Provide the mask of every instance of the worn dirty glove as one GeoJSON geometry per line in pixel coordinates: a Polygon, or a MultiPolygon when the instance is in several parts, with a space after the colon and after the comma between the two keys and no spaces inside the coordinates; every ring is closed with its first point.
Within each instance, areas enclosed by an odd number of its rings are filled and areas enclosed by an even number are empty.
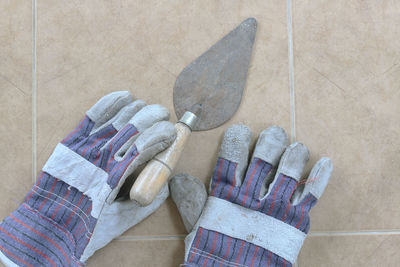
{"type": "Polygon", "coordinates": [[[234,125],[226,131],[209,189],[210,196],[208,198],[204,185],[197,179],[185,174],[174,176],[170,183],[171,196],[177,205],[189,234],[185,240],[186,249],[184,266],[254,266],[292,266],[302,246],[310,227],[309,211],[316,204],[328,182],[332,169],[332,164],[329,158],[321,158],[313,168],[307,180],[301,180],[302,173],[309,156],[308,150],[303,144],[295,143],[288,146],[288,138],[283,129],[273,126],[263,131],[260,135],[249,166],[247,166],[251,134],[250,129],[243,125],[234,125]]]}
{"type": "Polygon", "coordinates": [[[175,127],[168,121],[169,115],[167,109],[159,105],[147,105],[141,100],[133,101],[129,91],[119,91],[107,95],[98,101],[86,114],[75,130],[59,143],[40,173],[36,183],[27,195],[23,204],[0,223],[0,259],[8,266],[80,266],[96,251],[155,211],[168,196],[168,187],[164,187],[153,203],[145,207],[140,207],[135,201],[116,199],[121,187],[129,176],[140,166],[171,144],[176,136],[175,127]]]}

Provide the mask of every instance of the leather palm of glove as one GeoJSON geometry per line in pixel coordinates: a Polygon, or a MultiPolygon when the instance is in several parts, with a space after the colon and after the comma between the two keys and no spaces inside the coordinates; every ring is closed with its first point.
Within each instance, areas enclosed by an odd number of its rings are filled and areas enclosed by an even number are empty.
{"type": "Polygon", "coordinates": [[[301,175],[309,157],[308,149],[302,144],[296,142],[288,146],[288,138],[283,129],[273,126],[263,131],[260,135],[249,166],[247,166],[251,134],[250,129],[243,125],[234,125],[225,132],[218,159],[210,185],[208,198],[204,185],[197,179],[185,174],[177,175],[171,179],[170,185],[171,195],[181,214],[184,223],[189,233],[185,240],[185,266],[217,266],[221,267],[232,266],[284,266],[289,267],[294,263],[302,246],[310,227],[309,211],[321,196],[329,180],[332,169],[332,164],[329,158],[322,158],[316,163],[307,180],[301,180],[301,175]]]}
{"type": "Polygon", "coordinates": [[[128,200],[116,200],[117,195],[129,175],[148,160],[171,144],[176,136],[175,127],[168,121],[169,115],[167,109],[159,105],[147,105],[141,100],[133,101],[129,92],[122,91],[109,94],[98,101],[86,114],[75,130],[59,143],[40,173],[36,183],[27,195],[23,204],[0,223],[0,259],[8,266],[81,266],[96,251],[155,211],[170,194],[166,185],[153,203],[145,207],[140,207],[136,202],[128,200]]]}

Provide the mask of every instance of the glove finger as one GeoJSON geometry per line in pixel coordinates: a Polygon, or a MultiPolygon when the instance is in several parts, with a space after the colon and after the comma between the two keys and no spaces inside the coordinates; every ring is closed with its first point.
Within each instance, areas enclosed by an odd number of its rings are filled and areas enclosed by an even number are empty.
{"type": "MultiPolygon", "coordinates": [[[[126,129],[121,130],[122,126],[126,124],[139,110],[145,106],[144,101],[138,100],[125,106],[118,111],[118,113],[107,122],[91,132],[90,135],[85,138],[76,139],[75,142],[71,142],[67,144],[69,148],[96,165],[97,163],[101,164],[100,159],[100,149],[108,146],[111,150],[111,143],[123,144],[130,137],[132,130],[126,129]]],[[[106,151],[106,155],[102,155],[107,157],[109,153],[106,151]]]]}
{"type": "MultiPolygon", "coordinates": [[[[135,140],[148,129],[150,129],[159,122],[169,119],[169,112],[164,106],[154,104],[146,106],[141,109],[129,120],[124,129],[120,131],[118,135],[103,147],[103,158],[109,159],[104,163],[102,159],[100,165],[106,164],[101,168],[105,168],[106,172],[110,170],[115,171],[115,166],[127,163],[123,161],[127,158],[129,162],[131,157],[136,156],[137,151],[136,146],[131,147],[135,140]],[[112,140],[117,140],[122,136],[128,137],[129,139],[123,138],[125,142],[119,142],[116,144],[112,140]],[[125,135],[126,130],[129,134],[125,135]]],[[[109,179],[119,181],[120,178],[114,178],[122,173],[118,172],[109,179]]],[[[169,130],[164,134],[170,134],[169,130]]],[[[173,131],[175,134],[175,127],[173,131]]],[[[112,185],[116,187],[116,184],[112,185]]]]}
{"type": "Polygon", "coordinates": [[[118,131],[120,131],[129,121],[136,114],[143,108],[147,105],[146,104],[143,100],[137,100],[132,103],[122,108],[108,123],[112,124],[114,128],[118,131]]]}
{"type": "Polygon", "coordinates": [[[177,133],[175,127],[171,122],[167,121],[162,121],[156,123],[152,126],[144,131],[137,139],[134,144],[139,154],[138,160],[141,164],[145,163],[159,153],[164,150],[171,145],[176,138],[177,133]]]}
{"type": "Polygon", "coordinates": [[[118,190],[114,190],[112,195],[109,199],[114,199],[118,192],[120,187],[125,180],[138,166],[143,164],[172,144],[176,137],[176,131],[174,125],[167,121],[162,121],[156,123],[139,135],[133,143],[132,138],[127,142],[115,153],[114,157],[115,161],[111,162],[109,168],[111,170],[108,182],[113,190],[116,186],[118,190]]]}
{"type": "Polygon", "coordinates": [[[298,185],[292,197],[291,198],[291,202],[294,207],[294,211],[291,217],[290,224],[294,221],[297,228],[307,232],[310,227],[310,221],[309,216],[303,216],[303,214],[307,214],[317,202],[321,196],[329,180],[333,167],[331,160],[328,158],[321,158],[314,166],[310,174],[308,179],[301,180],[298,185]]]}
{"type": "Polygon", "coordinates": [[[117,91],[109,94],[103,97],[93,106],[85,114],[95,123],[91,131],[93,133],[105,123],[107,122],[117,114],[120,109],[129,104],[133,101],[131,95],[129,91],[117,91]]]}
{"type": "MultiPolygon", "coordinates": [[[[110,161],[106,164],[109,165],[113,158],[108,155],[115,155],[121,148],[123,146],[127,148],[136,140],[141,133],[151,126],[160,121],[167,120],[169,119],[169,114],[168,110],[164,107],[160,105],[149,105],[141,108],[133,117],[129,118],[128,122],[124,125],[123,129],[118,132],[110,141],[103,146],[104,154],[105,158],[110,158],[110,161]]],[[[121,118],[121,123],[127,116],[123,115],[121,118]]],[[[140,107],[143,104],[139,102],[137,105],[140,107]]]]}
{"type": "Polygon", "coordinates": [[[107,161],[104,162],[104,158],[108,158],[111,153],[116,152],[111,149],[119,149],[121,145],[127,141],[130,137],[137,133],[136,129],[132,126],[133,127],[126,127],[121,130],[122,127],[141,109],[145,106],[145,102],[141,100],[136,101],[127,105],[120,110],[114,117],[97,129],[95,133],[90,136],[89,139],[94,139],[96,142],[84,142],[87,144],[94,144],[98,142],[100,144],[96,146],[100,149],[91,149],[91,151],[82,154],[82,156],[87,155],[87,159],[92,162],[96,165],[99,164],[99,166],[106,163],[107,161]],[[100,139],[101,143],[98,138],[95,137],[99,135],[104,131],[106,138],[100,139]],[[101,157],[101,150],[103,150],[103,153],[101,157]],[[112,134],[107,134],[110,132],[112,134]]]}
{"type": "Polygon", "coordinates": [[[149,128],[156,123],[161,121],[168,120],[170,115],[168,109],[162,106],[157,104],[152,104],[154,105],[149,105],[144,107],[131,118],[128,123],[129,124],[133,125],[137,130],[140,133],[144,132],[147,128],[149,128]]]}
{"type": "MultiPolygon", "coordinates": [[[[102,132],[99,136],[112,132],[117,133],[113,126],[105,127],[104,124],[109,120],[114,117],[121,108],[127,105],[132,101],[132,97],[128,91],[118,91],[109,94],[103,97],[93,106],[86,112],[86,116],[84,118],[80,123],[69,135],[64,138],[61,142],[72,149],[77,149],[83,146],[88,146],[87,138],[94,133],[98,133],[101,128],[102,132]]],[[[97,140],[98,136],[96,138],[90,141],[97,140]]],[[[89,147],[91,144],[89,141],[89,147]]]]}
{"type": "Polygon", "coordinates": [[[288,137],[285,131],[281,128],[277,126],[272,126],[261,132],[256,145],[252,158],[251,163],[247,171],[245,179],[241,189],[242,206],[252,205],[252,203],[255,199],[259,199],[260,195],[264,196],[268,186],[271,182],[273,177],[273,173],[272,171],[278,163],[280,158],[288,145],[288,137]]]}
{"type": "Polygon", "coordinates": [[[297,188],[293,197],[292,203],[295,205],[302,202],[316,202],[322,195],[329,181],[333,168],[332,161],[328,158],[324,157],[319,160],[314,166],[311,171],[309,177],[305,180],[300,182],[302,185],[297,188]]]}
{"type": "Polygon", "coordinates": [[[198,220],[206,202],[207,198],[207,192],[205,187],[203,183],[198,179],[194,177],[187,174],[177,174],[170,179],[169,185],[172,198],[177,207],[183,221],[185,227],[189,234],[192,231],[194,226],[198,220]]]}
{"type": "Polygon", "coordinates": [[[251,139],[251,131],[246,125],[237,124],[230,127],[225,131],[224,138],[222,142],[216,167],[214,171],[213,178],[211,179],[209,191],[211,196],[212,195],[220,197],[229,198],[232,191],[233,187],[241,185],[244,173],[247,167],[249,150],[251,139]],[[223,186],[225,185],[232,185],[228,189],[223,186]],[[229,192],[224,192],[226,188],[229,192]]]}
{"type": "Polygon", "coordinates": [[[280,200],[287,202],[289,202],[291,198],[293,193],[297,186],[297,184],[300,180],[302,173],[309,158],[309,154],[308,150],[306,146],[297,142],[290,145],[285,151],[282,157],[281,157],[277,172],[273,181],[269,187],[268,191],[265,197],[270,196],[273,198],[273,202],[280,200]]]}

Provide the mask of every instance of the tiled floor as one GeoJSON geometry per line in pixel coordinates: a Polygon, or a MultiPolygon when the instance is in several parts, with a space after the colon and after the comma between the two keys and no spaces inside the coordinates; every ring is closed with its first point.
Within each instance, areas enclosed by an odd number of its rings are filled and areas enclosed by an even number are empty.
{"type": "MultiPolygon", "coordinates": [[[[32,184],[34,177],[46,160],[59,140],[73,128],[87,109],[102,95],[115,90],[131,90],[134,96],[150,103],[160,103],[172,110],[172,90],[176,77],[185,66],[243,20],[251,16],[258,20],[258,31],[244,96],[240,108],[229,124],[239,122],[248,124],[256,134],[273,123],[283,126],[293,139],[305,143],[311,150],[311,164],[324,155],[332,157],[335,167],[331,182],[320,202],[312,212],[312,229],[298,260],[298,266],[396,266],[400,260],[398,249],[400,245],[400,140],[400,64],[400,3],[396,1],[317,0],[191,1],[87,0],[51,1],[1,0],[0,5],[0,150],[3,172],[0,183],[0,216],[4,217],[18,205],[32,184]]],[[[183,256],[183,225],[172,202],[168,200],[155,214],[97,253],[89,262],[88,266],[178,266],[183,256]]],[[[215,130],[194,133],[177,168],[176,172],[188,172],[208,182],[212,171],[222,133],[228,124],[215,130]]]]}

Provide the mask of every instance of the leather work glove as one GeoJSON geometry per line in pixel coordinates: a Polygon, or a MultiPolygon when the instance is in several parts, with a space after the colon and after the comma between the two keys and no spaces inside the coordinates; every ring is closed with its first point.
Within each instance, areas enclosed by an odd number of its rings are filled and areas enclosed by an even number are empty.
{"type": "Polygon", "coordinates": [[[302,173],[309,156],[308,150],[303,144],[295,143],[288,146],[288,138],[284,130],[276,126],[264,130],[259,137],[249,166],[247,166],[251,134],[250,129],[243,125],[234,125],[226,130],[209,190],[209,198],[202,182],[195,178],[185,174],[174,176],[170,183],[171,195],[179,210],[189,234],[185,240],[185,266],[212,266],[216,267],[237,266],[270,266],[292,266],[296,259],[305,239],[310,227],[309,211],[321,196],[329,180],[333,165],[328,157],[320,159],[313,168],[307,180],[301,180],[302,173]]]}
{"type": "Polygon", "coordinates": [[[37,181],[20,206],[0,223],[0,259],[8,266],[81,266],[96,251],[155,211],[167,197],[169,192],[166,185],[150,206],[141,207],[133,201],[116,199],[118,193],[129,175],[155,155],[169,146],[176,137],[175,127],[168,121],[169,115],[167,109],[159,105],[147,105],[141,100],[133,101],[129,91],[119,91],[107,95],[100,99],[86,114],[75,130],[59,143],[38,176],[37,181]]]}

